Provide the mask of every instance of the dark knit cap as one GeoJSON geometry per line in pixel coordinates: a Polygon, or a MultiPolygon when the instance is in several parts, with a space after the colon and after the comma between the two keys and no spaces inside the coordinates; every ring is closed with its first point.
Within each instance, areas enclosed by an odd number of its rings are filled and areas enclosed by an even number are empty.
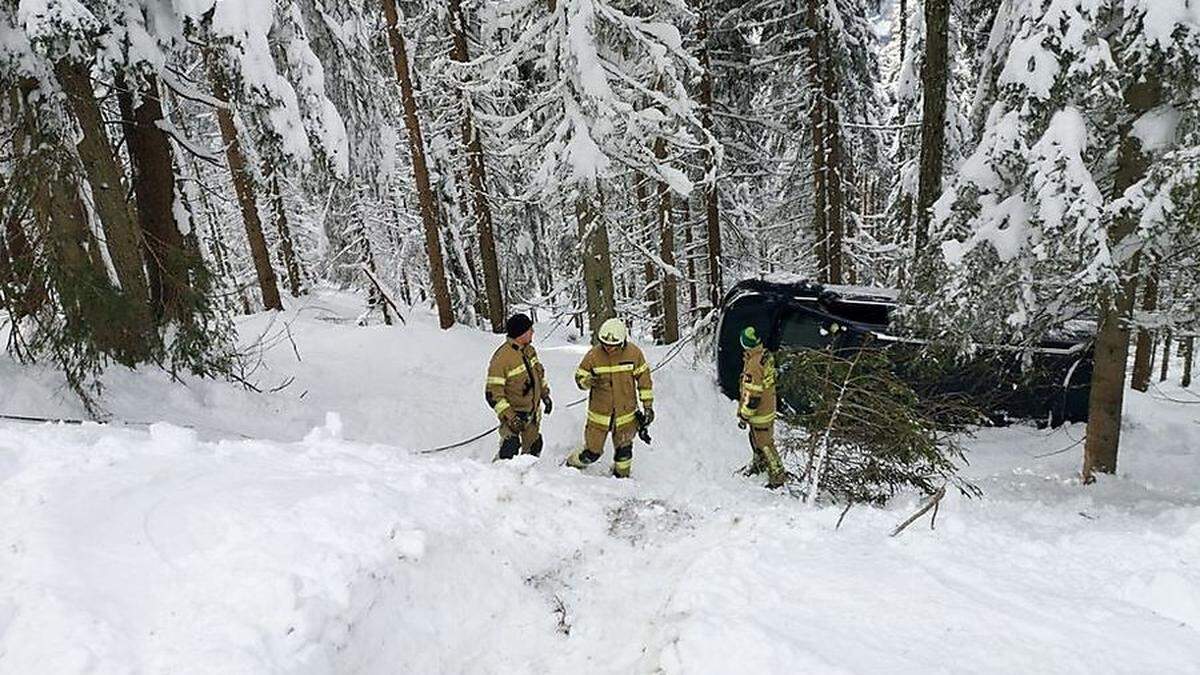
{"type": "Polygon", "coordinates": [[[522,313],[518,313],[508,318],[506,325],[507,338],[515,338],[521,336],[533,327],[533,322],[528,316],[522,313]]]}

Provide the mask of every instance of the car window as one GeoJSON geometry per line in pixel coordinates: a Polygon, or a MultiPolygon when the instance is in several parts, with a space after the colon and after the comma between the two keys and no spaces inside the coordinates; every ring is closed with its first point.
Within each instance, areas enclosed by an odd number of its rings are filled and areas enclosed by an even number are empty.
{"type": "Polygon", "coordinates": [[[822,319],[808,312],[794,309],[787,312],[782,319],[779,331],[780,338],[779,347],[784,348],[804,348],[819,349],[827,346],[832,338],[829,330],[822,319]]]}

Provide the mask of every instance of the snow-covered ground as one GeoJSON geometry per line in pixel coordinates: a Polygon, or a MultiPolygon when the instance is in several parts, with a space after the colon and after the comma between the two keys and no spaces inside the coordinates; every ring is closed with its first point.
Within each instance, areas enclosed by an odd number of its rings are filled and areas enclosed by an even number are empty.
{"type": "MultiPolygon", "coordinates": [[[[443,333],[419,316],[404,327],[355,327],[356,299],[326,292],[281,317],[250,316],[239,326],[247,344],[259,344],[263,360],[254,377],[269,395],[211,382],[171,383],[159,373],[112,373],[106,401],[114,418],[151,426],[39,425],[0,421],[0,673],[391,673],[1200,672],[1200,395],[1170,386],[1131,396],[1120,476],[1083,489],[1076,478],[1081,449],[1036,458],[1074,443],[1083,428],[986,430],[972,441],[970,475],[987,493],[980,501],[947,496],[932,532],[925,519],[893,539],[888,531],[916,507],[916,497],[900,498],[886,509],[855,508],[837,531],[838,507],[808,508],[735,473],[750,453],[708,371],[682,355],[656,374],[658,418],[653,447],[637,446],[633,481],[607,479],[601,466],[584,475],[557,464],[580,436],[583,410],[564,406],[578,396],[569,378],[584,348],[559,331],[538,343],[560,406],[545,424],[546,456],[493,464],[494,439],[432,456],[415,452],[487,429],[494,419],[482,399],[482,373],[497,338],[464,328],[443,333]]],[[[50,372],[32,372],[0,360],[0,412],[75,417],[81,413],[50,372]]]]}

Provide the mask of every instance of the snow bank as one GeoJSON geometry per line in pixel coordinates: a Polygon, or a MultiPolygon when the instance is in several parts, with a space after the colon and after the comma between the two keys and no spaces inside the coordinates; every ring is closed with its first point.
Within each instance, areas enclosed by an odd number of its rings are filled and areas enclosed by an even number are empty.
{"type": "MultiPolygon", "coordinates": [[[[600,466],[584,474],[557,465],[579,435],[582,411],[564,407],[575,395],[568,379],[584,347],[539,326],[540,349],[560,406],[546,426],[547,457],[492,464],[493,439],[435,456],[413,450],[467,436],[491,423],[480,379],[496,338],[462,328],[439,333],[426,316],[411,317],[408,328],[355,328],[351,299],[325,294],[280,318],[252,317],[241,325],[246,342],[267,345],[258,375],[264,384],[296,378],[278,393],[260,396],[212,383],[171,384],[151,374],[113,373],[110,411],[154,423],[147,428],[0,423],[0,672],[362,672],[665,672],[1193,672],[1200,659],[1200,513],[1197,406],[1157,399],[1185,399],[1189,392],[1169,387],[1131,396],[1121,474],[1086,489],[1077,484],[1078,449],[1040,458],[1077,440],[1083,428],[987,430],[971,441],[972,474],[988,495],[974,502],[948,495],[932,532],[923,520],[893,540],[886,533],[917,504],[912,495],[885,509],[855,508],[835,531],[840,508],[808,508],[735,473],[750,454],[711,378],[682,357],[655,374],[659,415],[652,448],[637,446],[633,481],[610,480],[600,466]]],[[[49,376],[3,364],[0,411],[70,413],[70,401],[55,399],[49,376]]]]}

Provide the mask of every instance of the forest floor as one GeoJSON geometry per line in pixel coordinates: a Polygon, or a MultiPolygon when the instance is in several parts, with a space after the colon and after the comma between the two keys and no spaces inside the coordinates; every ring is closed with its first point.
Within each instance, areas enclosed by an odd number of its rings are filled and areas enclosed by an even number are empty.
{"type": "MultiPolygon", "coordinates": [[[[970,476],[986,493],[979,500],[948,494],[932,531],[926,518],[893,539],[888,532],[918,505],[917,495],[903,495],[885,508],[855,508],[837,530],[838,506],[809,507],[737,473],[750,454],[708,367],[685,353],[655,374],[657,419],[652,447],[636,446],[632,481],[605,476],[611,456],[584,474],[558,464],[579,439],[584,409],[564,406],[578,396],[570,377],[585,347],[561,330],[537,338],[559,407],[544,425],[545,457],[492,464],[494,438],[432,456],[415,451],[476,434],[494,422],[482,396],[483,372],[498,338],[465,327],[439,332],[427,316],[413,316],[407,326],[354,326],[359,299],[322,292],[283,314],[240,319],[241,339],[262,358],[252,378],[271,393],[257,394],[223,382],[171,381],[161,373],[110,372],[104,404],[115,419],[149,426],[33,424],[0,420],[0,673],[401,673],[673,673],[918,672],[1197,673],[1200,662],[1200,396],[1172,385],[1130,395],[1120,473],[1085,489],[1076,478],[1082,447],[1041,458],[1080,439],[1083,427],[985,429],[969,440],[970,476]]],[[[79,417],[82,412],[53,373],[0,361],[0,413],[79,417]]],[[[667,350],[650,348],[653,363],[667,350]]]]}

